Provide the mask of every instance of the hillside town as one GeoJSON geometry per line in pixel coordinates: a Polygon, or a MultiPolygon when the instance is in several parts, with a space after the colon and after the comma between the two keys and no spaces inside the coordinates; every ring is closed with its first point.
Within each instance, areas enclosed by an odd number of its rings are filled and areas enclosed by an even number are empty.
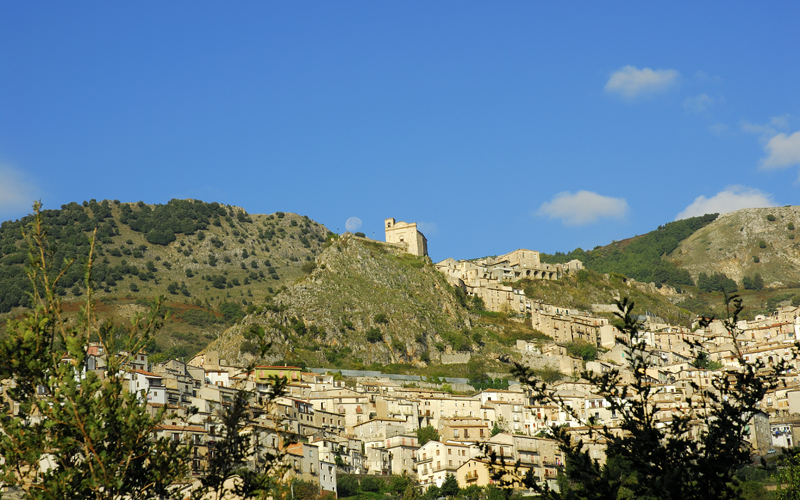
{"type": "MultiPolygon", "coordinates": [[[[288,476],[311,483],[322,492],[338,495],[337,478],[342,475],[379,476],[401,475],[412,479],[423,489],[441,486],[453,475],[460,488],[496,484],[487,455],[491,453],[531,474],[537,482],[555,489],[566,458],[550,431],[558,426],[582,440],[592,459],[605,463],[605,442],[588,432],[591,426],[603,426],[613,433],[622,433],[621,417],[581,374],[620,372],[620,384],[632,383],[630,339],[610,321],[613,305],[598,305],[591,312],[532,300],[511,284],[519,279],[556,280],[582,269],[580,261],[554,265],[540,262],[538,251],[520,249],[505,255],[471,261],[445,260],[435,265],[449,283],[471,297],[480,297],[487,310],[526,324],[544,335],[536,341],[516,340],[513,360],[534,369],[548,369],[560,376],[550,386],[561,405],[540,403],[530,389],[506,374],[507,388],[475,388],[467,380],[396,376],[322,368],[258,365],[250,370],[222,358],[216,350],[206,350],[187,361],[173,359],[152,364],[146,352],[108,353],[100,343],[89,343],[83,370],[105,377],[110,355],[124,358],[125,390],[139,397],[153,415],[164,409],[168,417],[154,430],[157,436],[192,444],[191,474],[202,478],[222,436],[221,412],[245,390],[252,417],[242,429],[257,437],[251,461],[270,453],[281,457],[288,476]],[[577,344],[591,346],[596,355],[577,358],[567,346],[577,344]],[[286,391],[275,398],[273,389],[279,378],[287,380],[286,391]]],[[[784,359],[790,368],[781,375],[782,384],[766,394],[756,415],[748,422],[747,437],[753,458],[795,446],[800,438],[800,376],[792,348],[800,333],[800,307],[787,306],[736,324],[735,339],[719,319],[705,325],[698,320],[691,327],[672,325],[653,315],[638,316],[648,384],[655,388],[651,411],[665,424],[678,414],[702,415],[701,390],[714,390],[714,380],[739,367],[740,358],[749,363],[761,360],[768,367],[784,359]]],[[[400,246],[417,256],[426,257],[428,243],[414,225],[386,219],[387,244],[400,246]]],[[[705,422],[697,417],[692,432],[700,432],[705,422]]],[[[8,410],[19,415],[20,407],[14,406],[8,410]]]]}
{"type": "MultiPolygon", "coordinates": [[[[631,378],[626,359],[629,351],[620,332],[604,317],[553,305],[541,305],[527,314],[517,316],[554,339],[547,343],[517,341],[518,359],[529,366],[555,368],[566,376],[551,386],[573,413],[560,406],[536,404],[528,388],[512,381],[507,390],[456,391],[438,381],[405,382],[373,374],[345,378],[334,370],[305,371],[294,366],[257,366],[250,373],[219,358],[216,352],[205,352],[186,362],[175,360],[151,364],[146,354],[134,354],[126,369],[128,390],[139,394],[153,412],[166,406],[172,418],[158,428],[158,433],[179,440],[189,440],[194,447],[193,474],[202,476],[207,456],[213,452],[220,422],[217,410],[232,402],[237,390],[253,391],[250,403],[256,417],[247,426],[259,432],[259,447],[283,453],[290,476],[316,484],[321,491],[337,493],[337,474],[384,475],[400,474],[414,478],[422,488],[443,484],[449,474],[455,476],[460,487],[492,485],[485,449],[530,469],[537,480],[556,488],[555,479],[565,460],[555,440],[548,438],[550,426],[565,426],[577,436],[584,436],[588,422],[617,429],[620,418],[579,374],[585,370],[598,373],[619,369],[625,382],[631,378]],[[598,347],[598,358],[590,361],[570,356],[564,345],[578,340],[598,347]],[[287,378],[287,393],[271,401],[269,396],[274,377],[287,378]],[[434,437],[420,442],[428,430],[434,437]]],[[[667,422],[675,412],[683,412],[700,403],[693,396],[699,388],[710,388],[715,377],[737,366],[736,348],[729,333],[718,320],[705,327],[688,328],[666,324],[653,316],[640,317],[650,366],[647,370],[648,382],[658,387],[656,417],[667,422]],[[697,344],[703,347],[705,366],[698,366],[697,344]]],[[[738,322],[738,339],[745,361],[763,360],[768,366],[784,358],[792,368],[782,376],[784,384],[767,394],[748,428],[752,455],[767,455],[782,447],[794,447],[800,434],[800,380],[791,348],[800,331],[800,307],[783,307],[771,315],[738,322]]],[[[108,356],[99,345],[89,347],[86,369],[102,373],[108,356]]],[[[583,438],[594,459],[604,462],[604,443],[583,438]]]]}

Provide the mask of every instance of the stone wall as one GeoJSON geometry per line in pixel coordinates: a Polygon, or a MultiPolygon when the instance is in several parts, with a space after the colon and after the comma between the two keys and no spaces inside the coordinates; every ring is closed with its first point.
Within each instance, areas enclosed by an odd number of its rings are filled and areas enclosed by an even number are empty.
{"type": "Polygon", "coordinates": [[[446,354],[441,354],[441,364],[463,364],[469,362],[471,355],[470,353],[462,353],[458,353],[446,354]]]}

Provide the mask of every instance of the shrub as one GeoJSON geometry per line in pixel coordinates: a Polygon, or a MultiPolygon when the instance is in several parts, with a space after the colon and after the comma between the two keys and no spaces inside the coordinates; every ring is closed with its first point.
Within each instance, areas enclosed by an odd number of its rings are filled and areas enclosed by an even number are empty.
{"type": "Polygon", "coordinates": [[[406,352],[406,347],[404,343],[398,339],[393,339],[392,342],[392,348],[396,351],[405,354],[406,352]]]}
{"type": "Polygon", "coordinates": [[[374,476],[367,475],[361,479],[361,490],[365,492],[379,492],[383,485],[383,481],[378,478],[374,476]]]}
{"type": "Polygon", "coordinates": [[[234,322],[244,317],[244,312],[239,304],[235,302],[229,302],[225,301],[219,304],[219,312],[230,322],[234,322]]]}
{"type": "Polygon", "coordinates": [[[793,231],[795,228],[794,224],[791,222],[789,222],[787,226],[787,228],[789,231],[793,231]]]}
{"type": "Polygon", "coordinates": [[[366,340],[371,343],[375,343],[379,342],[383,340],[383,335],[381,331],[377,328],[372,327],[366,331],[366,340]]]}
{"type": "Polygon", "coordinates": [[[359,485],[357,480],[355,477],[348,475],[338,475],[337,480],[337,493],[340,498],[355,496],[359,490],[359,485]]]}
{"type": "Polygon", "coordinates": [[[308,274],[312,272],[316,269],[317,266],[315,262],[311,261],[302,264],[301,269],[304,273],[308,274]]]}
{"type": "Polygon", "coordinates": [[[586,361],[592,361],[596,359],[598,351],[596,346],[588,342],[579,340],[565,344],[566,349],[571,356],[580,358],[586,361]]]}
{"type": "Polygon", "coordinates": [[[763,240],[759,240],[758,244],[759,248],[763,249],[767,247],[767,243],[763,240]]]}
{"type": "Polygon", "coordinates": [[[187,323],[193,326],[206,326],[217,322],[218,320],[216,316],[210,312],[199,309],[189,309],[181,313],[180,318],[187,323]]]}
{"type": "Polygon", "coordinates": [[[754,255],[752,257],[754,263],[758,263],[760,262],[760,258],[758,256],[754,255]]]}
{"type": "Polygon", "coordinates": [[[773,222],[777,219],[776,218],[775,215],[771,214],[768,214],[766,218],[767,218],[768,221],[773,222]]]}
{"type": "Polygon", "coordinates": [[[388,324],[389,321],[387,315],[383,313],[379,313],[374,316],[374,319],[375,323],[382,324],[388,324]]]}
{"type": "Polygon", "coordinates": [[[354,235],[358,237],[362,237],[362,238],[366,237],[365,233],[361,232],[356,232],[354,235]]]}

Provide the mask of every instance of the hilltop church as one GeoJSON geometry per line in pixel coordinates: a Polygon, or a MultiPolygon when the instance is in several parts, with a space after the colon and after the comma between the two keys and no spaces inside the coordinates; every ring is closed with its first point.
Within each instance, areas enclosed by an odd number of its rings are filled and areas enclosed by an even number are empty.
{"type": "Polygon", "coordinates": [[[389,218],[385,220],[385,230],[386,242],[404,245],[407,252],[417,256],[427,256],[428,254],[426,237],[417,229],[417,224],[397,221],[393,218],[389,218]]]}

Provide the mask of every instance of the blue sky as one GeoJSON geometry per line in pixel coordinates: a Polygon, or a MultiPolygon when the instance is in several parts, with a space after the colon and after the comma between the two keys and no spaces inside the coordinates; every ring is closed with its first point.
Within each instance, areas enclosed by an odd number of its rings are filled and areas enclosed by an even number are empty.
{"type": "Polygon", "coordinates": [[[384,217],[422,223],[433,260],[499,254],[521,247],[550,252],[592,247],[648,231],[677,217],[754,206],[798,204],[800,145],[800,11],[799,2],[550,2],[174,2],[0,2],[0,220],[13,219],[28,213],[33,199],[41,199],[47,208],[92,198],[163,203],[172,198],[193,198],[242,206],[251,213],[298,212],[344,233],[347,218],[360,218],[360,230],[380,238],[384,217]]]}

